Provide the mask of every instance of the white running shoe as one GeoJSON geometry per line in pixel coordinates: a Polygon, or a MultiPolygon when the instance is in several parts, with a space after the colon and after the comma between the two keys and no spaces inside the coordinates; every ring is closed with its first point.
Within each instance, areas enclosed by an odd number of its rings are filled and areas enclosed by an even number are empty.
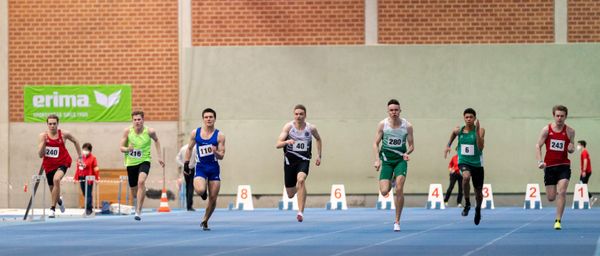
{"type": "Polygon", "coordinates": [[[463,205],[462,204],[458,204],[457,207],[458,208],[463,208],[463,205]]]}
{"type": "Polygon", "coordinates": [[[55,210],[50,209],[48,216],[50,218],[55,218],[55,210]]]}
{"type": "Polygon", "coordinates": [[[57,203],[62,214],[63,213],[65,212],[65,208],[63,202],[63,198],[64,197],[60,196],[58,201],[57,203]]]}
{"type": "Polygon", "coordinates": [[[303,214],[300,212],[298,212],[297,215],[297,220],[298,222],[302,222],[303,220],[303,214]]]}
{"type": "Polygon", "coordinates": [[[399,232],[400,231],[400,227],[399,223],[396,223],[395,221],[394,225],[394,229],[393,227],[394,232],[399,232]]]}

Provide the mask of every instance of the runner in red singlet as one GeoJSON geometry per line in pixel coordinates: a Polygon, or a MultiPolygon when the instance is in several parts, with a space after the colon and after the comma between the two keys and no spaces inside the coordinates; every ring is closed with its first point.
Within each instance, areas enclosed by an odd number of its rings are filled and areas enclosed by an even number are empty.
{"type": "Polygon", "coordinates": [[[556,198],[556,215],[554,229],[561,230],[561,221],[564,210],[566,198],[566,192],[571,174],[570,165],[570,161],[568,158],[568,153],[572,153],[576,150],[574,145],[575,137],[575,130],[566,125],[565,121],[568,115],[568,111],[567,107],[560,105],[555,105],[552,110],[554,122],[544,127],[541,132],[536,148],[536,157],[538,161],[538,168],[544,169],[544,180],[548,200],[553,202],[556,198]],[[542,152],[541,148],[545,143],[546,153],[542,161],[542,152]]]}
{"type": "Polygon", "coordinates": [[[81,149],[78,140],[68,131],[58,129],[59,117],[53,114],[52,114],[47,117],[47,122],[48,130],[39,134],[39,148],[38,153],[39,157],[43,159],[42,165],[46,175],[47,180],[51,193],[51,204],[49,218],[54,218],[56,204],[59,205],[61,212],[66,211],[60,195],[60,181],[66,173],[68,168],[71,166],[72,160],[65,146],[65,140],[70,140],[75,146],[78,156],[77,164],[84,164],[80,161],[82,160],[81,149]]]}

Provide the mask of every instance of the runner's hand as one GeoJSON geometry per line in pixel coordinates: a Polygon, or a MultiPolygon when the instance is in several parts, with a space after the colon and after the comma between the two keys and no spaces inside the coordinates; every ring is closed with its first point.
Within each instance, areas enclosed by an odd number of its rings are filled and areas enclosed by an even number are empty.
{"type": "Polygon", "coordinates": [[[379,169],[381,165],[381,162],[378,158],[374,163],[374,165],[373,165],[377,172],[378,170],[379,172],[379,169]]]}
{"type": "Polygon", "coordinates": [[[546,164],[542,161],[541,160],[538,164],[538,168],[540,169],[544,169],[546,166],[546,164]]]}

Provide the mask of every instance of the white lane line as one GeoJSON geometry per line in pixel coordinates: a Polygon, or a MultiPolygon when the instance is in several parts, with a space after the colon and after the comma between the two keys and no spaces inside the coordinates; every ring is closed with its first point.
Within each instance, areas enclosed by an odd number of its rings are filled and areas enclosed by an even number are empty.
{"type": "Polygon", "coordinates": [[[378,224],[372,224],[370,225],[365,225],[352,228],[345,229],[329,232],[316,235],[311,235],[297,238],[284,240],[273,243],[256,246],[249,247],[226,251],[225,251],[207,255],[210,256],[226,254],[231,253],[235,253],[266,247],[275,246],[287,243],[292,242],[308,239],[324,236],[343,232],[358,229],[360,229],[371,226],[380,225],[378,224]]]}
{"type": "Polygon", "coordinates": [[[550,213],[545,213],[547,214],[541,215],[537,218],[514,229],[495,239],[489,242],[484,245],[466,253],[462,256],[467,256],[472,254],[485,248],[504,238],[521,229],[545,217],[550,213]]]}
{"type": "Polygon", "coordinates": [[[353,249],[340,252],[332,255],[333,256],[341,255],[355,252],[366,249],[385,244],[391,242],[411,237],[425,233],[431,231],[442,228],[443,227],[454,224],[458,223],[460,222],[452,222],[454,223],[449,223],[439,226],[438,226],[425,230],[415,233],[395,238],[386,240],[381,242],[361,247],[353,249]]]}

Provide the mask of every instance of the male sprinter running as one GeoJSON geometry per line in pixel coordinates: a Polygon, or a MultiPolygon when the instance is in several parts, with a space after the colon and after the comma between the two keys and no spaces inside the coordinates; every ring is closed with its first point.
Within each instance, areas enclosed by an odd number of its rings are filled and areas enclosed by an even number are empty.
{"type": "Polygon", "coordinates": [[[185,157],[184,168],[184,172],[190,173],[189,162],[195,146],[196,152],[196,162],[194,182],[194,190],[201,196],[204,201],[207,197],[207,190],[209,199],[201,225],[202,230],[209,231],[208,222],[216,207],[217,200],[220,189],[220,167],[218,161],[223,159],[225,154],[225,134],[215,128],[216,117],[216,113],[212,108],[207,108],[202,111],[203,122],[203,126],[191,132],[187,151],[185,157]]]}
{"type": "Polygon", "coordinates": [[[292,199],[298,192],[298,204],[299,210],[296,217],[298,222],[302,222],[307,193],[305,184],[309,171],[310,161],[312,154],[312,137],[316,138],[317,150],[317,155],[315,163],[319,167],[321,163],[322,143],[321,138],[315,126],[305,121],[306,117],[306,110],[305,106],[299,104],[294,107],[294,120],[285,124],[276,144],[276,148],[283,148],[284,154],[284,180],[287,196],[292,199]]]}
{"type": "Polygon", "coordinates": [[[409,154],[413,152],[414,148],[413,127],[406,119],[400,117],[400,105],[397,100],[393,99],[388,102],[387,108],[389,116],[378,124],[375,140],[373,145],[375,160],[374,167],[377,172],[381,166],[379,181],[380,193],[386,197],[391,189],[391,181],[393,178],[395,185],[395,203],[396,209],[393,229],[396,233],[400,231],[400,219],[404,203],[404,197],[403,190],[407,172],[407,163],[410,159],[409,154]],[[379,145],[382,141],[381,149],[379,145]]]}
{"type": "Polygon", "coordinates": [[[78,156],[77,164],[82,166],[82,155],[80,146],[78,140],[68,131],[58,129],[59,119],[57,115],[52,114],[47,117],[47,124],[48,130],[39,134],[39,140],[38,153],[39,157],[43,159],[42,165],[45,172],[47,181],[51,192],[51,204],[49,218],[55,218],[55,207],[57,203],[62,213],[66,211],[60,193],[60,182],[66,173],[68,168],[71,166],[72,160],[65,146],[65,140],[70,140],[75,146],[78,156]]]}
{"type": "Polygon", "coordinates": [[[125,154],[125,165],[127,169],[129,185],[134,198],[135,212],[135,220],[140,221],[146,189],[145,182],[150,171],[151,151],[151,140],[154,140],[156,150],[158,154],[158,162],[164,168],[164,162],[162,158],[161,147],[160,142],[154,129],[144,126],[144,111],[135,111],[131,113],[133,125],[124,129],[120,147],[120,151],[125,154]]]}
{"type": "Polygon", "coordinates": [[[570,164],[568,157],[568,153],[576,152],[574,144],[575,138],[575,130],[567,125],[565,121],[568,115],[568,108],[562,105],[555,105],[552,110],[554,122],[543,127],[538,141],[536,145],[536,157],[538,161],[538,168],[544,169],[544,181],[548,200],[552,201],[556,200],[556,211],[554,229],[561,230],[561,221],[564,210],[566,199],[566,194],[571,173],[570,164]],[[546,152],[543,161],[541,148],[545,144],[546,152]]]}
{"type": "Polygon", "coordinates": [[[474,220],[475,225],[479,225],[481,218],[481,204],[483,199],[482,188],[484,181],[484,174],[482,150],[484,149],[484,143],[485,129],[481,127],[479,119],[477,119],[475,110],[471,108],[466,108],[463,113],[465,125],[461,127],[456,127],[452,132],[444,154],[445,159],[451,150],[451,146],[455,138],[458,137],[457,154],[458,152],[458,165],[463,177],[462,183],[465,200],[465,206],[461,214],[463,216],[467,216],[471,207],[470,198],[470,183],[471,177],[475,192],[476,204],[474,220]]]}

